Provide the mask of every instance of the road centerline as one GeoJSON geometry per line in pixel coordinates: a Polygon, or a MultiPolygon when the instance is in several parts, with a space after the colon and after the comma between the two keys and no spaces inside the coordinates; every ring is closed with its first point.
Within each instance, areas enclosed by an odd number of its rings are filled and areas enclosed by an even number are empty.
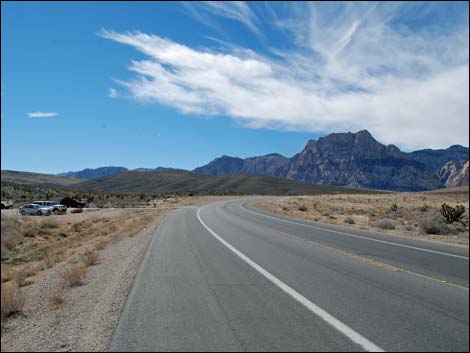
{"type": "Polygon", "coordinates": [[[222,238],[208,226],[204,222],[200,214],[201,210],[206,206],[202,206],[197,211],[197,217],[202,226],[215,238],[251,267],[283,291],[331,326],[367,351],[372,352],[384,352],[384,350],[355,331],[347,325],[327,312],[286,284],[245,255],[222,238]]]}

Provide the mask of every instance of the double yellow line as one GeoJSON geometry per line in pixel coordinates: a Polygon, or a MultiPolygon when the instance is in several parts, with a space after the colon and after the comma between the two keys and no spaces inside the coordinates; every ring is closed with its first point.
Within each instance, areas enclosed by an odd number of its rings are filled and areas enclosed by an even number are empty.
{"type": "Polygon", "coordinates": [[[435,282],[445,285],[462,289],[469,292],[469,288],[453,283],[430,276],[399,267],[388,264],[372,259],[349,252],[333,247],[319,243],[315,241],[307,239],[282,231],[272,228],[263,224],[248,220],[238,216],[236,216],[240,219],[248,223],[250,223],[258,227],[265,228],[271,231],[296,239],[312,244],[320,248],[323,248],[329,250],[365,263],[368,263],[377,267],[385,269],[396,272],[401,272],[409,274],[435,282]]]}

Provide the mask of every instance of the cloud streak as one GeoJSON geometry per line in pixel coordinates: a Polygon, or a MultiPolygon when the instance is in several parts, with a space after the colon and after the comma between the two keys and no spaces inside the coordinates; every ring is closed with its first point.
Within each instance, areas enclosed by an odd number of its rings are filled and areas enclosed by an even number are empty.
{"type": "MultiPolygon", "coordinates": [[[[186,114],[231,116],[245,126],[253,128],[269,128],[318,132],[345,131],[367,128],[384,143],[396,143],[407,149],[427,147],[444,147],[457,143],[468,145],[469,72],[468,55],[468,23],[451,31],[411,30],[403,25],[391,26],[397,18],[405,18],[410,9],[401,5],[385,6],[374,3],[347,4],[338,9],[308,4],[292,12],[298,16],[295,21],[271,10],[271,27],[291,37],[296,45],[290,50],[270,48],[269,53],[259,54],[247,49],[234,46],[221,50],[195,49],[159,36],[138,32],[121,33],[103,30],[98,34],[104,38],[133,47],[147,56],[145,60],[133,60],[128,68],[137,75],[132,81],[116,81],[125,88],[129,97],[146,102],[156,102],[174,107],[186,114]]],[[[215,9],[225,16],[236,17],[227,9],[215,9]]],[[[239,19],[241,23],[251,28],[253,22],[239,19]]]]}
{"type": "Polygon", "coordinates": [[[58,116],[59,114],[55,112],[43,112],[37,111],[39,112],[31,112],[27,113],[27,116],[31,118],[49,118],[58,116]]]}

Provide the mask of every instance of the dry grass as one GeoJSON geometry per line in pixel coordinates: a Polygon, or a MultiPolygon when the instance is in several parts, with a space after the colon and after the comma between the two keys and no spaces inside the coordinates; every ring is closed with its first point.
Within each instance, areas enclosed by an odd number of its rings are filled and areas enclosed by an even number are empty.
{"type": "Polygon", "coordinates": [[[25,303],[25,298],[24,294],[21,290],[18,285],[14,280],[9,282],[1,284],[1,319],[3,320],[12,315],[18,313],[20,313],[25,303]]]}
{"type": "Polygon", "coordinates": [[[371,195],[362,194],[352,195],[343,194],[276,198],[268,201],[257,202],[258,206],[268,211],[315,221],[337,224],[344,224],[363,229],[379,230],[400,235],[419,237],[453,243],[468,245],[469,217],[469,200],[468,187],[456,189],[440,190],[435,192],[413,193],[395,193],[371,195]],[[456,222],[450,225],[443,224],[439,211],[443,203],[453,206],[462,204],[466,209],[462,222],[456,222]]]}
{"type": "Polygon", "coordinates": [[[56,309],[60,307],[66,303],[66,299],[64,293],[61,291],[57,291],[53,293],[52,293],[48,296],[49,304],[51,307],[56,309]]]}
{"type": "Polygon", "coordinates": [[[75,287],[83,285],[87,274],[87,270],[85,267],[81,266],[75,266],[68,269],[61,273],[61,277],[64,285],[68,286],[69,287],[75,287]]]}
{"type": "Polygon", "coordinates": [[[98,254],[94,251],[87,251],[87,252],[81,255],[80,258],[83,263],[86,267],[89,267],[94,265],[97,264],[98,258],[98,254]]]}

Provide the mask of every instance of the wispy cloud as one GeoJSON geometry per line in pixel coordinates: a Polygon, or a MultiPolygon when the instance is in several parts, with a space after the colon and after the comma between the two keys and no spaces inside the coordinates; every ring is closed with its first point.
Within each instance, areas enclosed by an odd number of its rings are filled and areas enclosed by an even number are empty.
{"type": "Polygon", "coordinates": [[[260,21],[257,16],[247,4],[246,2],[240,1],[202,1],[194,2],[190,1],[182,3],[189,11],[193,18],[210,27],[219,28],[219,26],[208,14],[230,19],[239,22],[244,25],[259,38],[265,38],[259,27],[260,21]]]}
{"type": "Polygon", "coordinates": [[[59,114],[55,112],[43,112],[37,111],[39,112],[31,112],[27,113],[28,117],[33,118],[47,118],[59,116],[59,114]]]}
{"type": "Polygon", "coordinates": [[[405,148],[442,147],[457,143],[468,145],[469,121],[469,103],[468,22],[452,28],[411,28],[401,21],[411,16],[416,17],[414,5],[366,3],[347,3],[343,5],[302,4],[294,4],[288,15],[270,8],[265,17],[270,19],[272,28],[291,37],[294,44],[291,49],[270,48],[269,53],[260,54],[247,49],[232,46],[220,51],[191,48],[160,36],[138,32],[121,33],[110,31],[99,32],[102,37],[131,46],[148,56],[146,60],[132,61],[129,69],[137,74],[134,80],[117,82],[125,87],[134,99],[172,106],[187,114],[231,116],[246,126],[256,128],[270,128],[319,132],[343,131],[367,128],[384,143],[396,143],[405,148]]]}

